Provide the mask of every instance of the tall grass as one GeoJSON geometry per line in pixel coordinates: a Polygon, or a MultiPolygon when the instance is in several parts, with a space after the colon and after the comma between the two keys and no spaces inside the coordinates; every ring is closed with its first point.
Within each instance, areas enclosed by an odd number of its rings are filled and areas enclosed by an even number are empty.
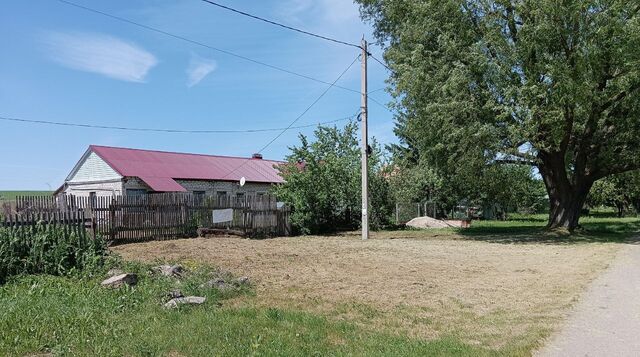
{"type": "Polygon", "coordinates": [[[34,225],[16,227],[0,228],[0,284],[4,283],[11,276],[23,274],[41,274],[62,275],[100,263],[106,252],[106,245],[101,238],[94,239],[87,234],[85,230],[67,226],[38,223],[34,225]]]}

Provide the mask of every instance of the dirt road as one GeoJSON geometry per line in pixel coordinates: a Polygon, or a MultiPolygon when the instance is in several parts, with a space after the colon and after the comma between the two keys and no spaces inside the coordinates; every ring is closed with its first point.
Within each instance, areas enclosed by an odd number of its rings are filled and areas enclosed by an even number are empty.
{"type": "Polygon", "coordinates": [[[619,252],[617,257],[608,269],[592,283],[570,316],[566,324],[557,335],[553,336],[545,347],[536,354],[540,356],[640,356],[640,244],[628,244],[619,252]]]}

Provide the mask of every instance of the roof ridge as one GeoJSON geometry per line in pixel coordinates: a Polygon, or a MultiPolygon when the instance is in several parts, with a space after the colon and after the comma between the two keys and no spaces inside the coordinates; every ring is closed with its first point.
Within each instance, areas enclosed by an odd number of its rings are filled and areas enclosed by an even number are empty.
{"type": "Polygon", "coordinates": [[[255,159],[251,157],[232,156],[224,155],[217,155],[196,153],[180,152],[175,151],[155,150],[134,148],[120,147],[100,145],[90,144],[89,149],[100,148],[112,149],[131,150],[148,152],[165,153],[170,154],[187,155],[222,158],[239,159],[253,160],[256,161],[271,162],[284,163],[285,161],[278,160],[264,159],[255,159]]]}

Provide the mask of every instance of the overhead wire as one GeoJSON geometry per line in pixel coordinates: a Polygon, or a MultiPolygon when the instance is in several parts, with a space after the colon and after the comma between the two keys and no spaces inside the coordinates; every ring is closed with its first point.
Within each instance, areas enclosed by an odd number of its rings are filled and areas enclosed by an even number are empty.
{"type": "MultiPolygon", "coordinates": [[[[277,135],[260,149],[257,153],[261,153],[265,150],[272,144],[288,130],[310,110],[325,96],[330,89],[334,87],[337,82],[346,74],[353,65],[361,56],[356,56],[356,58],[349,64],[345,70],[341,72],[339,76],[333,81],[331,85],[322,92],[310,105],[305,108],[305,110],[292,121],[287,128],[284,129],[277,135]]],[[[251,159],[247,159],[241,164],[232,170],[223,177],[223,179],[228,177],[246,164],[251,159]]]]}
{"type": "Polygon", "coordinates": [[[372,54],[370,52],[369,55],[372,58],[381,65],[391,72],[393,72],[391,68],[387,66],[384,62],[380,60],[372,54]]]}
{"type": "MultiPolygon", "coordinates": [[[[277,26],[311,36],[334,42],[353,47],[360,49],[362,49],[361,45],[354,44],[320,35],[286,25],[255,15],[221,4],[211,0],[200,0],[211,5],[245,16],[261,21],[277,26]]],[[[373,98],[370,98],[371,101],[376,104],[391,112],[391,111],[387,106],[373,98]]],[[[370,53],[368,53],[369,56],[389,70],[391,69],[385,65],[385,64],[376,58],[370,53]]],[[[355,90],[351,90],[351,91],[359,93],[359,92],[355,90]]]]}
{"type": "MultiPolygon", "coordinates": [[[[209,45],[208,44],[179,35],[174,34],[167,31],[150,26],[96,9],[67,0],[55,0],[61,3],[111,18],[132,25],[151,31],[158,33],[189,43],[206,48],[234,57],[256,64],[263,66],[295,76],[319,83],[351,92],[361,94],[359,90],[354,89],[338,85],[332,85],[332,83],[274,65],[226,50],[209,45]]],[[[391,112],[387,106],[372,98],[370,98],[372,102],[391,112]]],[[[369,55],[388,69],[387,66],[369,53],[369,55]]],[[[346,43],[351,46],[361,47],[357,45],[346,43]]],[[[259,20],[263,19],[256,16],[259,20]]],[[[282,24],[274,23],[279,26],[282,24]]],[[[215,5],[220,5],[216,3],[215,5]]]]}
{"type": "Polygon", "coordinates": [[[148,128],[127,127],[99,125],[79,123],[60,122],[56,121],[38,120],[10,117],[4,116],[0,116],[0,121],[5,121],[35,124],[39,124],[70,127],[74,127],[98,129],[143,132],[173,133],[196,134],[216,134],[239,133],[252,133],[263,132],[280,131],[286,129],[298,129],[312,127],[319,125],[329,124],[349,120],[355,118],[356,114],[351,116],[305,125],[282,128],[247,129],[233,129],[227,130],[223,129],[215,130],[198,130],[176,129],[148,128]]]}
{"type": "MultiPolygon", "coordinates": [[[[273,65],[238,54],[230,51],[215,47],[199,41],[190,39],[183,36],[174,34],[167,31],[143,24],[118,16],[70,1],[66,0],[56,0],[56,1],[81,9],[98,14],[148,30],[168,36],[179,40],[203,47],[231,56],[279,71],[302,78],[327,85],[331,85],[331,83],[326,81],[277,66],[273,65]]],[[[360,91],[346,87],[335,85],[332,87],[334,87],[356,93],[360,93],[360,91]]]]}
{"type": "Polygon", "coordinates": [[[304,34],[310,36],[337,43],[361,49],[360,45],[355,44],[343,41],[333,38],[321,35],[314,33],[290,26],[271,20],[236,9],[210,0],[200,0],[209,4],[235,13],[255,19],[290,30],[304,34]]]}

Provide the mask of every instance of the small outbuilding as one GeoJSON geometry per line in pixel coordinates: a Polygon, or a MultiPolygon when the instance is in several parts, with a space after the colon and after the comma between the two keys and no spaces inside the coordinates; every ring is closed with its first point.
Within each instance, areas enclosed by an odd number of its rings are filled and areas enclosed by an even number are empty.
{"type": "Polygon", "coordinates": [[[276,167],[284,162],[263,159],[261,154],[255,154],[250,158],[145,150],[91,145],[67,177],[64,183],[55,193],[91,197],[100,196],[137,195],[160,192],[189,192],[195,195],[225,197],[235,197],[260,196],[266,194],[272,186],[284,182],[276,167]],[[239,184],[243,177],[244,185],[239,184]]]}

